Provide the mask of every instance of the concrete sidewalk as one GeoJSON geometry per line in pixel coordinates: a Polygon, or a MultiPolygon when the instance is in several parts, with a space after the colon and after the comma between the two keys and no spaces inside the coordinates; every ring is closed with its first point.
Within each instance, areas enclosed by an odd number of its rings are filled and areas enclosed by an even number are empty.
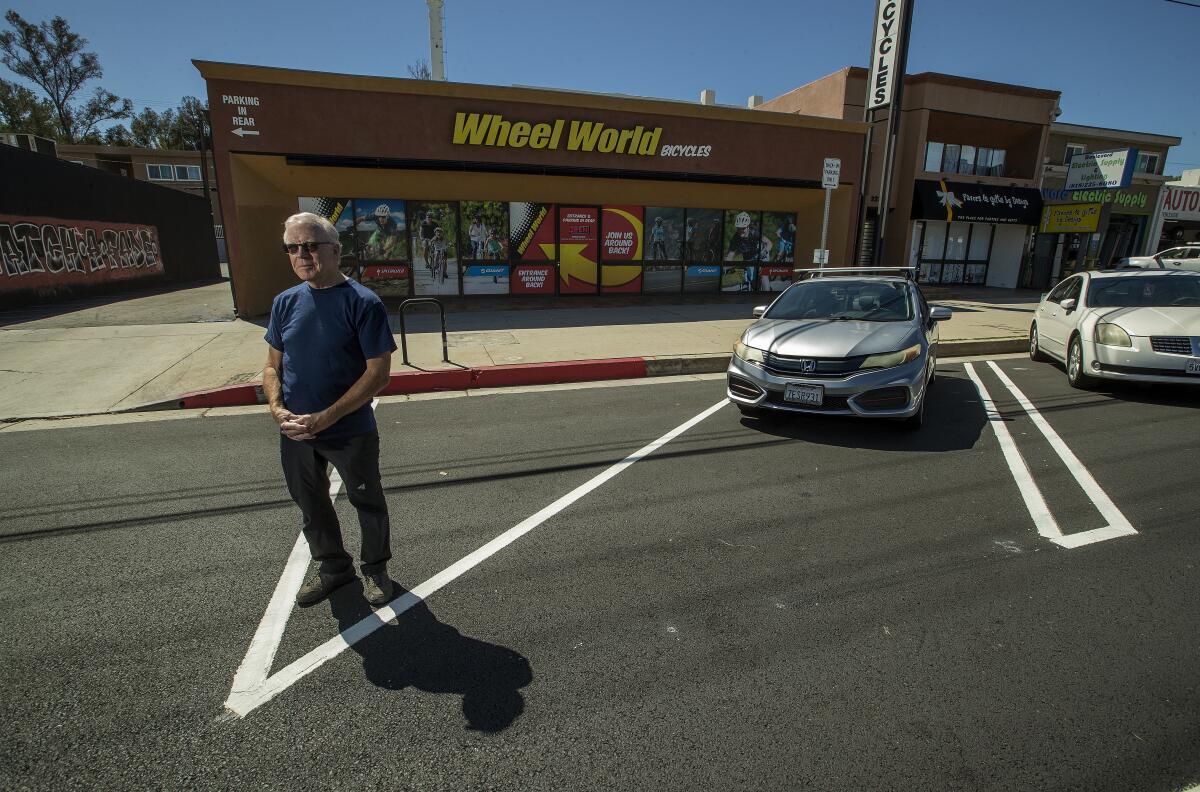
{"type": "MultiPolygon", "coordinates": [[[[227,281],[187,288],[0,314],[0,420],[70,416],[178,406],[181,395],[259,382],[266,353],[263,322],[235,319],[227,281]]],[[[409,366],[404,366],[398,350],[393,365],[395,392],[549,381],[723,371],[738,334],[751,322],[751,307],[768,301],[769,295],[745,295],[718,302],[677,304],[643,303],[608,307],[593,300],[576,307],[476,310],[453,304],[447,314],[450,365],[442,361],[439,321],[424,308],[411,309],[407,319],[409,366]],[[628,366],[548,367],[537,364],[610,360],[643,361],[644,374],[632,375],[628,366]],[[476,371],[470,378],[444,372],[476,371]]],[[[1029,292],[984,289],[930,290],[931,302],[952,308],[955,316],[941,326],[941,357],[1023,350],[1037,296],[1029,292]]],[[[253,402],[253,389],[243,387],[227,392],[224,404],[253,402]]],[[[399,332],[398,314],[392,310],[393,331],[399,332]]]]}

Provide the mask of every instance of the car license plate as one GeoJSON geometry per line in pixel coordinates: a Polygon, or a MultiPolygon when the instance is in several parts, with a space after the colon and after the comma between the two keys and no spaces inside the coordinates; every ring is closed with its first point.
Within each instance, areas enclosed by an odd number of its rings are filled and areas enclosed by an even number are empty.
{"type": "Polygon", "coordinates": [[[1186,363],[1186,368],[1185,370],[1187,374],[1200,374],[1200,358],[1189,358],[1186,363]]]}
{"type": "Polygon", "coordinates": [[[821,406],[823,402],[823,386],[817,385],[785,384],[784,400],[788,402],[811,406],[821,406]]]}

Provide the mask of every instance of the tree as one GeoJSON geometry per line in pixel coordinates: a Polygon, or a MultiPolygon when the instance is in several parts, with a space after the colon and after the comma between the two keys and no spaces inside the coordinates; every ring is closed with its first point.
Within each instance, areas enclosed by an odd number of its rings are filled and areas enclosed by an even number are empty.
{"type": "Polygon", "coordinates": [[[129,129],[123,124],[118,123],[105,130],[103,137],[103,141],[104,145],[113,146],[131,146],[135,145],[129,129]]]}
{"type": "Polygon", "coordinates": [[[14,10],[9,10],[4,17],[12,29],[0,33],[0,62],[15,74],[28,80],[43,90],[51,106],[59,138],[69,143],[96,137],[98,125],[106,121],[128,118],[132,113],[132,103],[96,86],[91,96],[85,99],[79,95],[85,84],[104,75],[95,53],[85,51],[87,40],[72,32],[66,20],[56,15],[51,21],[35,25],[26,21],[14,10]]]}
{"type": "Polygon", "coordinates": [[[430,65],[425,59],[419,59],[415,62],[407,67],[410,76],[415,79],[429,80],[433,79],[430,65]]]}
{"type": "Polygon", "coordinates": [[[24,133],[50,138],[56,137],[56,130],[53,118],[53,109],[49,102],[38,98],[36,94],[24,86],[0,79],[0,131],[24,133]]]}
{"type": "Polygon", "coordinates": [[[130,131],[131,145],[147,148],[186,150],[199,150],[201,133],[207,134],[206,104],[195,97],[188,96],[182,98],[179,106],[174,109],[167,109],[160,113],[147,107],[131,119],[130,131]]]}

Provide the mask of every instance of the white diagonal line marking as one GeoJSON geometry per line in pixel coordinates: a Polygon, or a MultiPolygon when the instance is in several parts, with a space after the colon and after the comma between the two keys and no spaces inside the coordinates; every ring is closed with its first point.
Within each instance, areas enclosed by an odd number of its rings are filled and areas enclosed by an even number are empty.
{"type": "Polygon", "coordinates": [[[1061,539],[1063,535],[1047,506],[1040,490],[1037,486],[1015,444],[1002,417],[997,410],[986,388],[975,371],[972,363],[966,362],[964,367],[969,377],[976,386],[986,413],[1020,493],[1040,535],[1053,541],[1061,539]]]}
{"type": "Polygon", "coordinates": [[[1099,485],[1092,475],[1022,392],[994,361],[988,361],[989,366],[1015,398],[1045,438],[1108,524],[1102,528],[1069,534],[1055,540],[1058,544],[1070,548],[1127,535],[1138,534],[1120,510],[1099,485]]]}
{"type": "Polygon", "coordinates": [[[431,595],[571,505],[617,475],[710,416],[729,402],[722,400],[569,492],[476,550],[340,633],[266,679],[253,689],[233,690],[225,703],[227,710],[242,717],[273,698],[311,672],[431,595]]]}
{"type": "MultiPolygon", "coordinates": [[[[255,689],[266,680],[290,615],[295,597],[312,556],[302,533],[298,537],[286,562],[284,569],[245,656],[235,675],[230,695],[255,689]]],[[[338,471],[330,465],[330,480],[329,493],[331,501],[335,502],[343,483],[338,471]]],[[[377,397],[370,402],[373,410],[377,408],[378,402],[377,397]]]]}
{"type": "MultiPolygon", "coordinates": [[[[234,679],[231,694],[255,689],[266,680],[294,604],[294,599],[311,558],[309,547],[302,532],[293,547],[267,608],[234,679]]],[[[342,485],[339,473],[331,467],[329,495],[335,501],[342,485]]]]}

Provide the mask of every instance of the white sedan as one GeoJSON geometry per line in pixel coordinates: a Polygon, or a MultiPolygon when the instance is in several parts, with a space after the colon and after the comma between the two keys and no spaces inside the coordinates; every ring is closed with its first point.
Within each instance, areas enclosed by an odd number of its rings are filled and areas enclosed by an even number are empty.
{"type": "Polygon", "coordinates": [[[1101,379],[1165,383],[1200,384],[1200,273],[1156,270],[1084,271],[1065,279],[1040,301],[1029,335],[1029,355],[1035,361],[1051,357],[1065,362],[1069,384],[1080,389],[1094,386],[1101,379]]]}

